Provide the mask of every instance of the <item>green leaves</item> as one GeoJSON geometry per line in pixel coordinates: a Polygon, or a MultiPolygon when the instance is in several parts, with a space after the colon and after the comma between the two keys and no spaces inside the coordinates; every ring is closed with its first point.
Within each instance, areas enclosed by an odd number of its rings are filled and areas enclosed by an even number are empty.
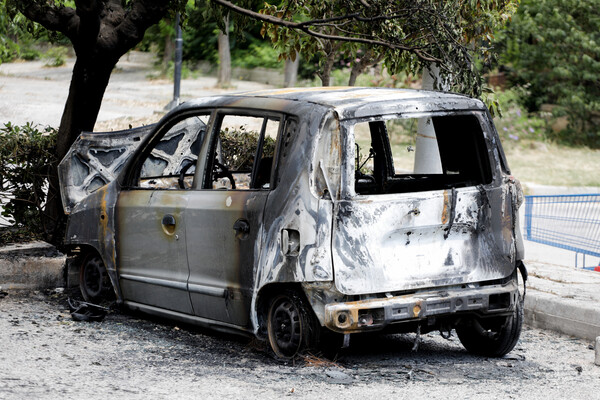
{"type": "Polygon", "coordinates": [[[408,0],[391,2],[387,0],[370,0],[368,8],[361,0],[328,0],[319,2],[306,0],[285,0],[277,5],[265,3],[259,14],[273,18],[264,23],[261,33],[270,38],[274,46],[280,53],[280,58],[290,58],[299,50],[307,60],[317,55],[322,68],[321,76],[329,77],[333,52],[355,54],[361,49],[375,61],[382,59],[391,74],[402,72],[415,73],[433,62],[439,65],[444,75],[451,76],[455,84],[454,89],[477,97],[481,92],[481,77],[472,60],[476,54],[487,63],[491,62],[493,55],[489,48],[481,44],[492,40],[494,30],[508,21],[515,10],[518,0],[448,0],[444,1],[422,0],[408,0]]]}
{"type": "Polygon", "coordinates": [[[40,237],[45,231],[42,209],[46,201],[46,195],[48,191],[48,179],[52,164],[57,161],[54,150],[56,139],[56,130],[50,127],[40,128],[32,123],[28,123],[22,126],[16,126],[8,122],[0,130],[0,202],[3,208],[2,216],[19,229],[26,231],[31,235],[40,237]]]}
{"type": "Polygon", "coordinates": [[[512,79],[519,84],[531,84],[530,96],[523,99],[530,111],[537,111],[545,103],[551,104],[554,116],[565,115],[569,117],[569,124],[566,130],[554,134],[554,138],[567,143],[600,147],[600,14],[597,0],[547,0],[543,1],[523,0],[518,12],[502,35],[504,39],[500,42],[504,47],[503,62],[512,67],[512,79]]]}

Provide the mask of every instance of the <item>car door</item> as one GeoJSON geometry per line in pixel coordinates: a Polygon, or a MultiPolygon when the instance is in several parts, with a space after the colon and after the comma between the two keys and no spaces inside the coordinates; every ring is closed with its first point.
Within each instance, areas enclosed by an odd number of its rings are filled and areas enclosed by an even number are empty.
{"type": "Polygon", "coordinates": [[[186,212],[186,228],[188,263],[190,270],[188,285],[193,309],[197,316],[245,327],[250,327],[249,314],[254,278],[254,267],[261,244],[261,232],[264,207],[271,187],[276,138],[279,130],[281,116],[269,114],[236,114],[220,112],[215,119],[214,127],[208,147],[203,176],[204,182],[201,189],[192,193],[188,200],[186,212]]]}
{"type": "Polygon", "coordinates": [[[186,286],[189,274],[186,247],[186,209],[201,143],[204,137],[209,116],[205,114],[194,114],[173,119],[166,124],[142,151],[142,155],[134,162],[131,180],[121,192],[117,204],[118,272],[124,299],[127,304],[144,308],[155,307],[188,314],[194,314],[186,286]]]}

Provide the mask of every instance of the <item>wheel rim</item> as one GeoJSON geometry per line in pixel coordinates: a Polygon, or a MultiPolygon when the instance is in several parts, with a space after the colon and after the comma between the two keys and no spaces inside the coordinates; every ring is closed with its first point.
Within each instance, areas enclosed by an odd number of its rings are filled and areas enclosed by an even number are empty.
{"type": "Polygon", "coordinates": [[[297,308],[289,299],[285,298],[274,303],[271,310],[269,326],[270,333],[269,337],[273,348],[278,356],[287,358],[295,356],[302,345],[302,326],[301,317],[297,308]]]}
{"type": "Polygon", "coordinates": [[[82,272],[81,287],[82,295],[86,301],[90,301],[100,297],[104,288],[103,280],[104,282],[104,269],[100,261],[96,256],[95,258],[90,259],[84,264],[82,272]]]}

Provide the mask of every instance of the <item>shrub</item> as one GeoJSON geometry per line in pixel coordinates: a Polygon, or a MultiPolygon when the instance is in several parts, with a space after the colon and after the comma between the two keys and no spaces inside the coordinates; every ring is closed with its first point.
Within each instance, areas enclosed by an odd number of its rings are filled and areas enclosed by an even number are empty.
{"type": "Polygon", "coordinates": [[[61,46],[53,47],[48,50],[43,57],[45,61],[45,65],[49,67],[58,67],[62,66],[66,63],[66,59],[68,52],[68,48],[61,46]]]}
{"type": "Polygon", "coordinates": [[[12,232],[13,236],[36,238],[43,237],[46,231],[43,210],[45,204],[51,165],[57,161],[54,150],[57,132],[53,127],[40,128],[30,122],[20,127],[7,123],[0,130],[0,204],[3,208],[2,215],[12,226],[10,230],[4,229],[0,238],[0,242],[6,242],[12,240],[7,237],[7,232],[12,232]]]}
{"type": "MultiPolygon", "coordinates": [[[[248,131],[242,126],[238,129],[232,129],[226,128],[221,131],[221,140],[223,163],[234,170],[251,170],[256,150],[258,146],[259,134],[257,131],[248,131]]],[[[275,144],[274,139],[265,136],[263,146],[263,156],[274,154],[275,144]]]]}
{"type": "Polygon", "coordinates": [[[265,68],[278,69],[282,68],[283,63],[278,61],[278,52],[267,42],[263,42],[255,41],[255,43],[251,43],[248,49],[234,49],[232,52],[232,66],[250,69],[260,67],[265,68]]]}

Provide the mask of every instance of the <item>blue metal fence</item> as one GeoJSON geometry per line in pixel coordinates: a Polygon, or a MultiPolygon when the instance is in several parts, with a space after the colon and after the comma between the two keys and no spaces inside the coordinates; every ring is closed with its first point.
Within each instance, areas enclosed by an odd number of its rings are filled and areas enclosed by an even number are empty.
{"type": "Polygon", "coordinates": [[[583,194],[581,195],[561,195],[525,196],[525,232],[527,240],[549,245],[587,255],[600,257],[600,194],[583,194]]]}

